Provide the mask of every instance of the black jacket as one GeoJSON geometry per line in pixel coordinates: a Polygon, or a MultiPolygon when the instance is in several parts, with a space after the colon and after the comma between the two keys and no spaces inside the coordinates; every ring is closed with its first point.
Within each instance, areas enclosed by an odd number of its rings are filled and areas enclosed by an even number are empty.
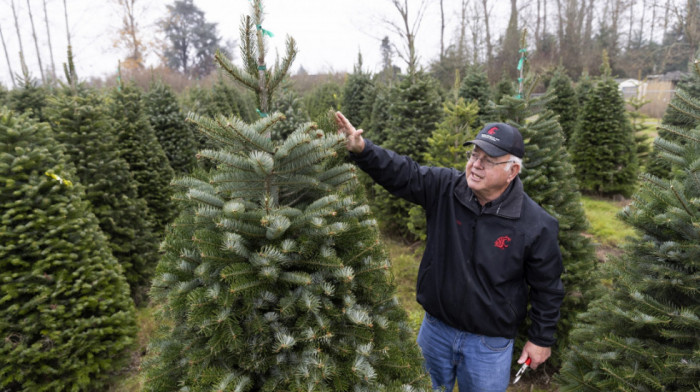
{"type": "Polygon", "coordinates": [[[560,276],[563,270],[561,255],[558,244],[558,222],[524,192],[522,182],[517,177],[500,197],[482,207],[467,184],[465,173],[454,169],[420,166],[409,158],[381,148],[365,138],[365,150],[359,154],[351,154],[352,159],[379,184],[395,195],[422,206],[426,212],[428,237],[417,280],[417,300],[427,312],[450,326],[469,332],[490,336],[513,338],[517,335],[518,327],[526,316],[528,299],[531,305],[529,316],[532,323],[528,331],[530,342],[542,346],[552,346],[555,341],[554,335],[564,292],[560,276]]]}

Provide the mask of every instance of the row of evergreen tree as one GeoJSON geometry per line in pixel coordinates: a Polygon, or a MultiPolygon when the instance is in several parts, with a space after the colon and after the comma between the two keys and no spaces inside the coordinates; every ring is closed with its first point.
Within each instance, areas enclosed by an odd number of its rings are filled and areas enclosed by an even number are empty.
{"type": "Polygon", "coordinates": [[[567,293],[558,332],[558,346],[548,366],[562,369],[558,378],[563,390],[686,390],[700,387],[697,366],[699,318],[697,283],[700,147],[700,68],[682,84],[665,117],[646,174],[637,185],[640,151],[617,86],[607,70],[599,80],[581,79],[576,88],[561,70],[552,73],[545,94],[535,94],[541,83],[534,75],[490,89],[483,71],[475,68],[446,93],[430,75],[420,71],[387,82],[362,71],[361,59],[342,87],[328,83],[302,99],[284,79],[296,51],[291,38],[285,60],[270,69],[253,53],[265,53],[261,2],[252,5],[252,19],[243,20],[241,41],[251,45],[242,69],[217,56],[224,73],[254,90],[247,94],[220,79],[211,89],[195,88],[178,98],[169,87],[155,81],[146,92],[128,83],[100,92],[79,83],[71,66],[67,66],[68,84],[53,91],[43,90],[26,77],[23,88],[1,93],[0,133],[2,193],[0,332],[4,362],[0,368],[0,391],[97,390],[126,363],[136,332],[134,306],[145,306],[149,289],[161,328],[152,344],[145,375],[147,390],[230,390],[253,391],[300,390],[427,390],[429,386],[406,315],[394,298],[387,256],[379,239],[379,226],[405,236],[422,236],[422,211],[390,197],[345,163],[343,145],[326,113],[340,108],[371,140],[427,164],[462,167],[462,145],[485,121],[506,121],[518,126],[527,142],[522,178],[528,193],[560,221],[567,293]],[[628,195],[636,191],[634,201],[622,216],[643,235],[629,244],[624,256],[598,270],[580,199],[580,191],[628,195]],[[181,107],[193,112],[186,123],[181,107]]]}

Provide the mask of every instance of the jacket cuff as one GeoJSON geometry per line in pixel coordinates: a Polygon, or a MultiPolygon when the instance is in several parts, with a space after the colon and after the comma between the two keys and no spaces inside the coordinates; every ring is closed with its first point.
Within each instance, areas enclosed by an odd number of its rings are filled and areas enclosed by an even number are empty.
{"type": "Polygon", "coordinates": [[[556,343],[556,339],[550,339],[538,337],[529,337],[528,340],[532,343],[538,346],[543,347],[552,347],[556,343]]]}

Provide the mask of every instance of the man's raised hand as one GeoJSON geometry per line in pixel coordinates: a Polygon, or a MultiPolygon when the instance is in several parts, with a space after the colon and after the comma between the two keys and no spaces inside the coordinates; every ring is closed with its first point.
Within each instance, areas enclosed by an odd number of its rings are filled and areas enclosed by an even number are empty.
{"type": "Polygon", "coordinates": [[[348,151],[355,153],[360,153],[364,150],[365,144],[364,140],[362,136],[363,130],[356,130],[355,128],[347,119],[341,112],[336,112],[336,121],[339,127],[337,132],[345,134],[346,140],[346,147],[348,151]]]}

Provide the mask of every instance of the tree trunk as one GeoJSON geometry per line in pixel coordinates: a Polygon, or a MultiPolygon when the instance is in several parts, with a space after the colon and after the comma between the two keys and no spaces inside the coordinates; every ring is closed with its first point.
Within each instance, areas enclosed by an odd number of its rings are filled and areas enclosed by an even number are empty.
{"type": "Polygon", "coordinates": [[[68,17],[67,7],[66,0],[63,0],[64,7],[65,25],[66,26],[67,42],[69,47],[72,47],[71,42],[71,37],[69,28],[68,17]]]}
{"type": "Polygon", "coordinates": [[[45,19],[46,30],[47,34],[48,44],[50,54],[52,79],[54,82],[56,79],[56,72],[51,40],[51,36],[49,27],[47,10],[46,5],[46,0],[43,0],[43,7],[45,19]]]}
{"type": "Polygon", "coordinates": [[[14,3],[14,0],[11,0],[11,6],[13,14],[15,25],[17,35],[20,49],[20,53],[24,53],[21,37],[20,31],[19,28],[17,16],[14,3]]]}
{"type": "Polygon", "coordinates": [[[444,7],[444,3],[443,5],[444,0],[440,0],[440,10],[441,20],[440,41],[440,59],[441,61],[444,57],[445,53],[444,44],[444,36],[445,24],[444,7]]]}
{"type": "Polygon", "coordinates": [[[459,31],[460,33],[457,50],[461,61],[467,61],[467,55],[466,32],[467,23],[466,19],[467,13],[468,0],[461,0],[460,27],[459,31]]]}
{"type": "Polygon", "coordinates": [[[16,84],[15,80],[14,73],[12,70],[10,59],[8,54],[6,45],[2,31],[1,27],[0,30],[0,39],[2,42],[3,48],[7,63],[10,74],[10,78],[12,82],[13,88],[15,88],[16,84]]]}
{"type": "Polygon", "coordinates": [[[493,46],[491,40],[490,28],[489,24],[490,16],[490,12],[488,8],[488,0],[482,0],[483,9],[484,15],[484,20],[485,36],[487,52],[487,68],[490,69],[493,62],[493,46]]]}
{"type": "Polygon", "coordinates": [[[33,41],[34,39],[36,53],[39,66],[39,69],[42,82],[43,85],[46,85],[46,79],[44,75],[44,71],[42,62],[37,38],[35,30],[35,26],[33,21],[33,17],[29,0],[27,0],[28,13],[32,30],[33,41]]]}
{"type": "Polygon", "coordinates": [[[534,34],[535,42],[540,42],[540,36],[541,14],[541,4],[542,0],[537,0],[536,7],[536,23],[535,30],[534,34]]]}
{"type": "Polygon", "coordinates": [[[634,16],[634,6],[636,2],[635,0],[632,0],[629,6],[630,10],[629,20],[628,37],[627,46],[626,50],[630,50],[630,49],[632,45],[633,34],[634,16]]]}

